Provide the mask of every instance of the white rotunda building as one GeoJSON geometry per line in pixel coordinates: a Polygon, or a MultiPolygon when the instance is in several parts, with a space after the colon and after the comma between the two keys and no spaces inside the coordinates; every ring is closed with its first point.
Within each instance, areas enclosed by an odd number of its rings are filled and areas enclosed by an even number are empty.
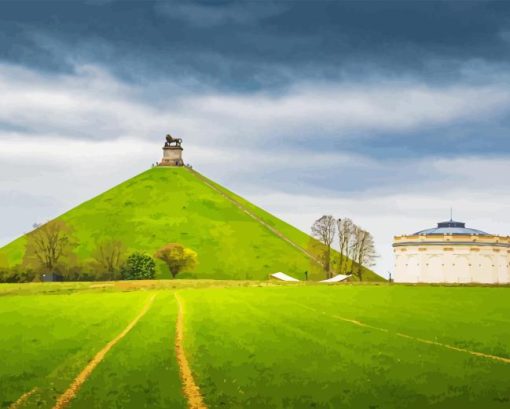
{"type": "Polygon", "coordinates": [[[394,282],[419,283],[510,283],[510,237],[493,235],[476,229],[466,228],[465,223],[451,220],[444,222],[440,222],[437,227],[420,231],[410,235],[395,236],[393,245],[395,258],[394,282]]]}

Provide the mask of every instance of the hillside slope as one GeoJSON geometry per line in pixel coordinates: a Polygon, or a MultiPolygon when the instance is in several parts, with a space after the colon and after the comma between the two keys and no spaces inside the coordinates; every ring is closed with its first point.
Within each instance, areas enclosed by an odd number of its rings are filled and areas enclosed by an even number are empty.
{"type": "MultiPolygon", "coordinates": [[[[193,273],[182,274],[181,277],[235,279],[265,279],[270,272],[283,271],[301,278],[306,270],[310,271],[310,259],[303,248],[309,240],[308,235],[280,220],[193,171],[186,168],[153,168],[80,205],[59,217],[73,227],[79,243],[76,253],[83,260],[89,258],[99,241],[110,238],[121,240],[130,250],[144,251],[151,255],[165,243],[178,242],[198,252],[199,264],[193,273]]],[[[23,256],[26,238],[21,237],[0,250],[12,265],[20,262],[23,256]]],[[[169,275],[160,264],[160,277],[169,275]]],[[[372,272],[366,279],[379,279],[372,272]]]]}

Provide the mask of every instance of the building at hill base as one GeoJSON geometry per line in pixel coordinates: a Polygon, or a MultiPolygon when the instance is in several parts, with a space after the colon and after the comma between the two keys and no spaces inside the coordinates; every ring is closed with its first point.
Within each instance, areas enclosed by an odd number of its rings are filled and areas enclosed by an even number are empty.
{"type": "Polygon", "coordinates": [[[451,220],[444,222],[440,222],[437,227],[420,231],[410,235],[395,236],[393,245],[395,258],[394,281],[410,283],[480,283],[497,284],[510,283],[510,237],[493,235],[476,229],[466,228],[465,223],[451,220]]]}

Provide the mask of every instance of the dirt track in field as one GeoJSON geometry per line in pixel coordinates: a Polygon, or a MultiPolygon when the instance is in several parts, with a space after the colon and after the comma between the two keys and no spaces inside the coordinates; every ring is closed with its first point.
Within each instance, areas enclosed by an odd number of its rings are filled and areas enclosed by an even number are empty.
{"type": "Polygon", "coordinates": [[[37,387],[34,388],[24,394],[16,401],[9,406],[9,409],[16,409],[21,408],[24,404],[38,389],[37,387]]]}
{"type": "Polygon", "coordinates": [[[189,409],[207,409],[199,388],[195,381],[188,361],[185,354],[184,345],[184,316],[185,318],[184,303],[176,291],[175,295],[178,305],[178,315],[176,325],[176,329],[175,348],[177,361],[179,366],[179,370],[181,379],[183,392],[187,400],[189,409]]]}
{"type": "Polygon", "coordinates": [[[157,294],[153,294],[148,300],[140,312],[128,325],[124,330],[101,349],[73,381],[69,387],[59,398],[53,408],[54,409],[62,409],[68,406],[68,405],[76,395],[80,388],[92,373],[97,366],[104,358],[109,351],[114,346],[132,330],[138,322],[147,312],[150,308],[157,294]]]}
{"type": "Polygon", "coordinates": [[[440,342],[421,338],[398,332],[393,332],[388,329],[374,326],[352,319],[333,314],[329,314],[322,311],[316,310],[310,307],[300,304],[300,306],[313,312],[328,316],[332,318],[353,324],[362,327],[390,334],[417,342],[425,344],[437,346],[451,350],[489,359],[505,363],[510,365],[510,358],[503,357],[499,356],[471,350],[440,342]]]}

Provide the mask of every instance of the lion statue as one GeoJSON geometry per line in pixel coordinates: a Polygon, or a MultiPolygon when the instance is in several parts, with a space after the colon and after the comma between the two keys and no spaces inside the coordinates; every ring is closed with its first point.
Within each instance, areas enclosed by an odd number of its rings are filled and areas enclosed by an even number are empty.
{"type": "Polygon", "coordinates": [[[166,135],[167,146],[169,146],[175,143],[175,146],[181,146],[182,140],[181,138],[174,138],[169,134],[166,135]]]}

